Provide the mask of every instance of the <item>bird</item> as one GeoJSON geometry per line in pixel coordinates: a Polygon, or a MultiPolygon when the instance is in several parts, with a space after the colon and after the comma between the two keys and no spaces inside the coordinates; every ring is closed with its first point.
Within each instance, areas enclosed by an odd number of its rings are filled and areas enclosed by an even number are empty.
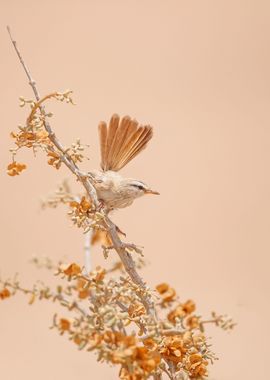
{"type": "Polygon", "coordinates": [[[148,143],[153,136],[153,128],[148,125],[140,125],[136,120],[126,116],[120,119],[119,115],[113,114],[108,124],[104,121],[99,123],[98,127],[101,157],[101,170],[93,170],[88,173],[93,180],[99,202],[108,213],[113,210],[128,207],[134,202],[134,200],[147,194],[152,194],[159,195],[159,192],[153,190],[143,181],[131,178],[125,178],[118,173],[126,165],[145,149],[148,143]]]}

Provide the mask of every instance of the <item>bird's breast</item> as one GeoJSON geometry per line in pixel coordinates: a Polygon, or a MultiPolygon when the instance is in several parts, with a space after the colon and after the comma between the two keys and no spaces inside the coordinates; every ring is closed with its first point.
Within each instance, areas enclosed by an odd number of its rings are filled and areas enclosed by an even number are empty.
{"type": "Polygon", "coordinates": [[[93,177],[95,181],[95,186],[97,193],[98,199],[104,203],[108,209],[112,209],[123,208],[129,206],[133,203],[134,198],[131,198],[124,190],[122,185],[123,177],[117,173],[112,171],[103,172],[99,171],[94,171],[90,173],[93,177]]]}

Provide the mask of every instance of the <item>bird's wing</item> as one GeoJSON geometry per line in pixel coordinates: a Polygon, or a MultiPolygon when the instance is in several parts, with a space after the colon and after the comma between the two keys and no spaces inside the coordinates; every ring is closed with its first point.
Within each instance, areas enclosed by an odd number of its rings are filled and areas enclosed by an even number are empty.
{"type": "Polygon", "coordinates": [[[101,168],[105,171],[109,170],[118,171],[122,168],[145,148],[148,142],[153,137],[153,130],[151,126],[139,126],[137,121],[132,119],[128,116],[123,117],[121,121],[118,115],[114,114],[111,118],[110,122],[108,126],[104,121],[99,124],[99,132],[101,156],[101,168]]]}

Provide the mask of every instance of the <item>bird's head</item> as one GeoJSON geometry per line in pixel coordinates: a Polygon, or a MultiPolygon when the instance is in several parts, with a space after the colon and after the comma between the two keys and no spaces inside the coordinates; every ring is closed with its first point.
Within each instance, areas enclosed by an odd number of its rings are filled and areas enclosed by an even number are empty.
{"type": "Polygon", "coordinates": [[[144,183],[140,181],[131,179],[127,179],[129,180],[126,180],[124,186],[125,190],[131,198],[138,198],[146,194],[150,194],[159,195],[159,192],[155,191],[150,188],[144,183]]]}

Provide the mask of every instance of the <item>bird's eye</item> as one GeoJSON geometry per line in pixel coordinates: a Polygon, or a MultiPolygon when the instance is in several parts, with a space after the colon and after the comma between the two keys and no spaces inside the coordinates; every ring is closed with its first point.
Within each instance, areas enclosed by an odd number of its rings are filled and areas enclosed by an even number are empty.
{"type": "Polygon", "coordinates": [[[144,190],[144,186],[136,184],[132,184],[132,186],[133,186],[140,190],[144,190]]]}

